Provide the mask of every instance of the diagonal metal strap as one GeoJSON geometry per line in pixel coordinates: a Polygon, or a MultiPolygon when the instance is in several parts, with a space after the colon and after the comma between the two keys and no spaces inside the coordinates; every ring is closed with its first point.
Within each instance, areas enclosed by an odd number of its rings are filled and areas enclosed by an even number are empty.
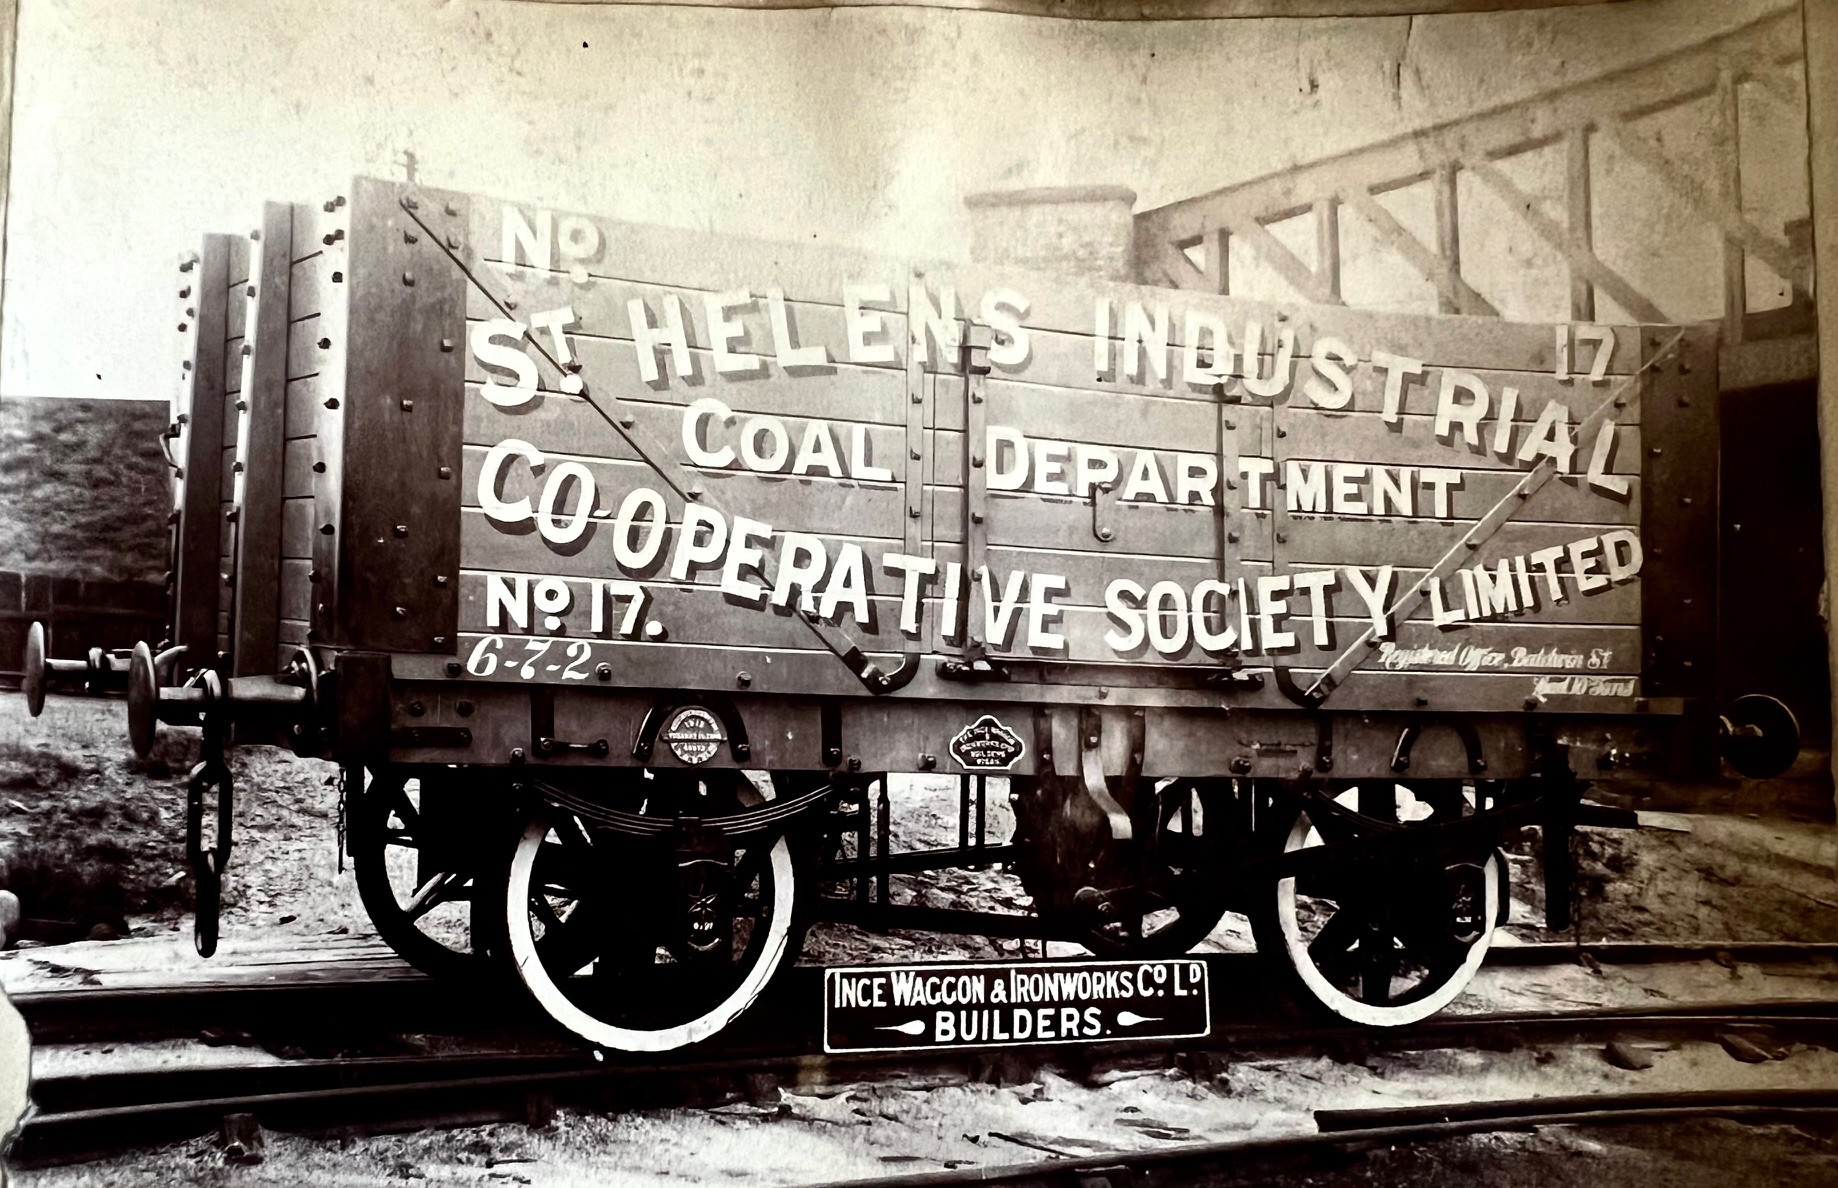
{"type": "MultiPolygon", "coordinates": [[[[1444,580],[1521,509],[1529,499],[1558,472],[1555,462],[1547,456],[1531,469],[1409,589],[1386,610],[1386,622],[1400,622],[1424,600],[1432,584],[1444,580]]],[[[1302,693],[1300,700],[1311,707],[1318,705],[1378,647],[1378,628],[1369,625],[1302,693]]],[[[1649,369],[1670,358],[1685,334],[1681,328],[1632,373],[1622,379],[1576,428],[1577,442],[1588,442],[1606,420],[1613,419],[1617,408],[1626,406],[1625,392],[1649,369]]]]}
{"type": "MultiPolygon", "coordinates": [[[[585,401],[681,499],[707,507],[733,519],[704,489],[694,472],[681,464],[636,427],[633,417],[613,417],[593,396],[579,372],[579,364],[564,366],[535,335],[526,339],[559,375],[573,375],[580,383],[580,391],[572,393],[585,401]]],[[[837,656],[868,689],[876,694],[891,692],[907,684],[918,671],[918,653],[908,654],[894,673],[884,673],[863,652],[847,633],[813,616],[794,600],[790,609],[810,629],[824,648],[837,656]]],[[[399,200],[402,209],[503,317],[511,318],[511,306],[489,288],[458,251],[459,237],[450,238],[431,227],[421,214],[416,198],[406,195],[399,200]]],[[[769,563],[764,558],[756,568],[767,584],[774,582],[769,563]]]]}

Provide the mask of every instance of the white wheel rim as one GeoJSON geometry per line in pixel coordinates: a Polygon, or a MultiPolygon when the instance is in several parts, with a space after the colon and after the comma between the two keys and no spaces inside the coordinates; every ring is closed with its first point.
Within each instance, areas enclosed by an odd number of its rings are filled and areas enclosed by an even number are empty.
{"type": "MultiPolygon", "coordinates": [[[[1449,1004],[1465,989],[1486,957],[1496,925],[1499,902],[1498,862],[1491,854],[1483,864],[1485,896],[1485,926],[1479,938],[1470,945],[1464,960],[1441,987],[1421,998],[1397,1005],[1378,1005],[1355,999],[1330,982],[1314,963],[1301,932],[1295,877],[1284,878],[1277,882],[1277,917],[1288,960],[1312,995],[1333,1013],[1350,1021],[1371,1026],[1399,1026],[1421,1021],[1449,1004]]],[[[1305,815],[1299,815],[1284,844],[1285,853],[1304,848],[1313,830],[1305,815]]]]}
{"type": "Polygon", "coordinates": [[[781,836],[768,852],[773,886],[772,913],[759,956],[735,990],[714,1009],[686,1023],[656,1030],[619,1027],[599,1019],[570,1001],[537,956],[535,935],[530,922],[529,895],[536,856],[551,829],[547,814],[537,814],[528,824],[513,856],[505,904],[511,953],[520,980],[540,1007],[559,1024],[591,1043],[614,1050],[654,1052],[671,1050],[703,1040],[718,1032],[752,1004],[785,958],[791,927],[794,875],[789,846],[781,836]]]}

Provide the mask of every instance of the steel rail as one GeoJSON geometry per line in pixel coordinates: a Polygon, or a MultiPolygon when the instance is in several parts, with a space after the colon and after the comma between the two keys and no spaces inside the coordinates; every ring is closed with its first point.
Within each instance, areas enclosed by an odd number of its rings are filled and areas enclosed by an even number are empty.
{"type": "MultiPolygon", "coordinates": [[[[404,969],[378,976],[329,979],[321,969],[308,979],[141,987],[88,987],[10,994],[37,1043],[183,1037],[207,1028],[234,1031],[277,1026],[291,1033],[382,1034],[398,1028],[427,1032],[479,1033],[482,1019],[495,1020],[524,1033],[533,1030],[536,1022],[515,990],[486,984],[470,986],[465,995],[453,995],[445,982],[404,969]]],[[[1491,946],[1484,965],[1499,968],[1536,967],[1594,963],[1607,967],[1714,961],[1719,963],[1792,964],[1838,960],[1838,943],[1704,941],[1700,942],[1544,942],[1491,946]]],[[[1252,952],[1203,954],[1218,985],[1260,983],[1259,956],[1252,952]]],[[[817,1002],[814,986],[799,983],[818,976],[810,966],[791,970],[788,990],[770,994],[761,1005],[802,996],[817,1002]]],[[[943,916],[952,909],[929,909],[933,916],[943,916]]]]}
{"type": "Polygon", "coordinates": [[[940,1172],[829,1182],[825,1188],[950,1188],[959,1184],[990,1188],[1119,1188],[1131,1184],[1267,1185],[1274,1174],[1319,1169],[1360,1150],[1422,1143],[1474,1134],[1560,1125],[1591,1127],[1636,1124],[1652,1125],[1716,1118],[1753,1122],[1838,1116],[1838,1090],[1783,1090],[1758,1093],[1709,1091],[1691,1095],[1691,1104],[1660,1106],[1641,1104],[1647,1094],[1602,1094],[1579,1108],[1549,1112],[1539,1109],[1545,1099],[1483,1103],[1494,1108],[1474,1116],[1443,1121],[1408,1122],[1271,1139],[1227,1141],[997,1167],[980,1166],[940,1172]]]}

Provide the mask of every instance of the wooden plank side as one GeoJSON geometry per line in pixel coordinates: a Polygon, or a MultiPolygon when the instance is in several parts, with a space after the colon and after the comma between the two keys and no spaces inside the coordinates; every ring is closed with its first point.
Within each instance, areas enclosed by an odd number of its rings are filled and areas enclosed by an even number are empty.
{"type": "Polygon", "coordinates": [[[196,317],[181,323],[181,333],[188,336],[189,390],[184,402],[185,437],[179,448],[183,461],[179,502],[181,513],[176,580],[175,642],[187,648],[187,665],[207,664],[215,653],[221,536],[220,487],[223,464],[224,334],[232,235],[205,235],[198,259],[183,278],[194,293],[196,317]]]}
{"type": "Polygon", "coordinates": [[[271,671],[270,664],[278,644],[277,625],[280,602],[283,501],[287,482],[286,389],[290,312],[289,282],[293,208],[290,204],[270,202],[264,206],[259,236],[252,245],[251,350],[246,369],[248,383],[242,395],[246,410],[238,448],[243,465],[237,511],[240,528],[236,572],[236,637],[232,651],[233,675],[249,675],[271,671]]]}
{"type": "MultiPolygon", "coordinates": [[[[667,559],[680,531],[684,504],[607,418],[664,453],[683,484],[706,491],[705,506],[820,538],[830,560],[853,545],[865,554],[873,621],[842,625],[866,651],[906,649],[878,618],[902,580],[882,556],[913,551],[948,569],[982,538],[996,595],[970,599],[978,614],[1019,576],[1018,623],[1036,578],[1066,625],[1065,664],[1216,665],[1227,657],[1114,651],[1120,598],[1191,596],[1198,583],[1223,578],[1279,598],[1314,567],[1335,569],[1324,599],[1336,638],[1299,647],[1286,664],[1326,667],[1358,633],[1366,605],[1346,575],[1389,571],[1393,598],[1448,555],[1435,604],[1412,604],[1395,645],[1414,640],[1397,670],[1483,677],[1437,641],[1472,636],[1471,655],[1526,650],[1525,677],[1574,671],[1574,656],[1602,654],[1595,672],[1638,673],[1640,585],[1627,560],[1638,555],[1644,443],[1638,399],[1623,404],[1606,458],[1578,439],[1568,472],[1515,499],[1531,463],[1517,456],[1551,405],[1575,425],[1606,404],[1641,363],[1641,336],[1619,327],[1599,358],[1572,327],[1277,305],[961,265],[911,267],[887,261],[799,245],[765,245],[517,206],[476,199],[454,249],[483,253],[483,282],[508,309],[468,289],[461,354],[465,384],[460,500],[461,632],[484,626],[472,612],[485,572],[621,579],[613,548],[618,508],[640,487],[662,496],[667,559]],[[983,294],[1005,289],[999,309],[1017,310],[1026,352],[998,325],[985,407],[974,409],[954,352],[934,350],[921,431],[911,429],[899,370],[948,287],[960,312],[986,317],[983,294]],[[844,288],[880,279],[893,350],[869,367],[853,364],[844,288]],[[655,324],[672,294],[680,297],[689,374],[674,375],[668,347],[655,352],[661,375],[642,378],[631,301],[655,324]],[[1488,393],[1477,448],[1434,428],[1453,371],[1488,393]],[[801,442],[828,439],[843,459],[858,432],[877,471],[871,477],[792,473],[801,442]],[[823,366],[788,370],[778,363],[772,289],[782,290],[801,345],[822,344],[823,366]],[[525,342],[537,382],[527,399],[504,395],[518,373],[490,357],[525,336],[574,367],[553,367],[525,342]],[[748,375],[717,373],[715,320],[726,310],[729,348],[762,356],[748,375]],[[513,438],[545,455],[534,469],[515,447],[489,490],[478,489],[486,451],[513,438]],[[690,456],[783,437],[784,458],[690,462],[690,456]],[[560,545],[545,543],[580,503],[583,474],[593,487],[583,533],[560,545]],[[1512,509],[1506,524],[1465,548],[1496,507],[1512,509]],[[520,325],[488,342],[481,321],[508,315],[520,325]],[[995,429],[989,439],[967,440],[963,427],[981,417],[995,429]],[[965,498],[969,476],[987,484],[987,500],[965,498]],[[696,400],[717,401],[727,412],[687,414],[696,400]],[[1220,327],[1232,356],[1212,366],[1220,327]],[[1503,561],[1512,594],[1491,590],[1503,561]],[[1556,375],[1560,350],[1582,376],[1556,375]],[[1350,377],[1335,391],[1337,360],[1350,377]],[[565,394],[584,380],[589,399],[565,394]]],[[[657,607],[690,616],[661,648],[814,649],[799,623],[722,598],[720,558],[670,583],[655,559],[638,578],[657,586],[657,607]]],[[[939,580],[926,583],[927,615],[938,616],[939,580]]],[[[926,637],[927,648],[950,653],[957,641],[926,637]]]]}
{"type": "MultiPolygon", "coordinates": [[[[1557,360],[1552,327],[1510,323],[1490,318],[1427,318],[1330,306],[1296,308],[1221,296],[1078,278],[1051,277],[1003,266],[926,263],[922,270],[935,302],[947,286],[957,293],[960,312],[978,314],[985,294],[1008,289],[1027,299],[1026,327],[1087,336],[1097,333],[1096,303],[1107,301],[1116,319],[1130,302],[1167,313],[1171,339],[1183,341],[1190,312],[1223,320],[1236,342],[1240,328],[1251,322],[1293,330],[1304,353],[1319,335],[1342,339],[1365,359],[1376,349],[1409,355],[1437,365],[1549,372],[1557,360]]],[[[507,261],[514,251],[518,268],[586,278],[625,279],[690,291],[758,290],[776,283],[792,298],[841,304],[843,285],[866,282],[885,284],[893,291],[897,308],[905,308],[905,268],[892,261],[836,249],[760,241],[628,223],[580,212],[551,212],[532,205],[473,196],[467,235],[488,261],[507,261]],[[533,241],[545,258],[532,259],[525,244],[533,241]]],[[[1610,371],[1629,374],[1639,365],[1638,339],[1633,329],[1618,328],[1610,371]]]]}
{"type": "Polygon", "coordinates": [[[328,600],[330,621],[314,621],[328,642],[376,650],[451,650],[457,613],[460,505],[453,488],[459,472],[463,393],[462,356],[451,343],[464,318],[465,277],[417,225],[404,202],[417,200],[430,215],[464,227],[464,215],[441,216],[443,207],[463,212],[463,198],[365,178],[354,188],[351,199],[349,294],[344,344],[327,328],[328,351],[342,349],[349,399],[340,399],[338,521],[323,523],[320,534],[337,542],[330,572],[336,596],[328,600]]]}
{"type": "MultiPolygon", "coordinates": [[[[1422,622],[1405,623],[1380,647],[1375,663],[1385,671],[1480,671],[1491,668],[1530,672],[1633,673],[1640,657],[1637,627],[1560,625],[1523,621],[1475,624],[1448,631],[1422,622]]],[[[583,680],[592,669],[577,666],[590,649],[567,645],[581,640],[617,638],[631,600],[626,596],[611,598],[587,581],[568,583],[565,601],[553,602],[549,615],[534,608],[525,587],[501,580],[495,601],[487,575],[464,574],[461,583],[461,632],[506,637],[505,662],[523,661],[560,680],[583,680]],[[526,641],[552,638],[565,641],[544,649],[526,641]],[[599,600],[600,628],[595,630],[595,600],[599,600]]],[[[632,626],[637,639],[805,652],[817,647],[815,635],[786,608],[750,605],[713,587],[646,583],[632,626]]],[[[1118,623],[1103,608],[1058,606],[1045,625],[1060,640],[1048,646],[1029,646],[1024,608],[1005,612],[998,603],[975,625],[992,653],[1012,657],[1092,663],[1142,661],[1155,664],[1218,666],[1226,661],[1225,652],[1198,647],[1187,614],[1165,616],[1159,629],[1182,646],[1152,650],[1145,631],[1137,644],[1120,652],[1106,638],[1118,623]]],[[[926,603],[917,636],[901,632],[898,594],[871,599],[866,621],[844,611],[835,621],[869,651],[900,651],[911,642],[936,641],[941,607],[935,599],[926,603]]],[[[1325,665],[1365,624],[1365,620],[1327,620],[1325,640],[1317,636],[1302,606],[1271,620],[1272,629],[1296,635],[1296,643],[1263,654],[1304,667],[1325,665]]],[[[1207,630],[1219,631],[1225,622],[1211,614],[1207,630]]]]}

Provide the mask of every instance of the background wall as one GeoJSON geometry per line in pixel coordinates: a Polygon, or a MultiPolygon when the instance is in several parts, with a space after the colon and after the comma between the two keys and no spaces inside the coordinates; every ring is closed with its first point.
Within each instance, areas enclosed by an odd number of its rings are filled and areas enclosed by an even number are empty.
{"type": "MultiPolygon", "coordinates": [[[[1095,24],[935,11],[754,12],[452,0],[20,0],[16,113],[0,395],[166,398],[174,384],[177,336],[168,324],[170,262],[205,231],[252,227],[261,199],[331,196],[361,172],[400,177],[411,152],[425,181],[641,220],[954,259],[966,251],[965,193],[996,188],[1077,183],[1123,183],[1148,207],[1593,75],[1714,35],[1779,6],[1778,0],[1673,0],[1474,16],[1340,20],[1095,24]]],[[[1677,293],[1676,316],[1711,316],[1717,288],[1714,235],[1684,232],[1661,206],[1615,230],[1655,290],[1677,293]]],[[[1752,186],[1780,195],[1765,227],[1804,207],[1804,135],[1788,117],[1768,136],[1747,135],[1752,186]]],[[[1540,318],[1562,291],[1506,250],[1488,282],[1508,315],[1540,318]]],[[[1349,265],[1348,293],[1376,288],[1408,305],[1423,299],[1409,279],[1361,279],[1349,265]]],[[[1689,157],[1699,133],[1687,116],[1668,140],[1689,157]]]]}

